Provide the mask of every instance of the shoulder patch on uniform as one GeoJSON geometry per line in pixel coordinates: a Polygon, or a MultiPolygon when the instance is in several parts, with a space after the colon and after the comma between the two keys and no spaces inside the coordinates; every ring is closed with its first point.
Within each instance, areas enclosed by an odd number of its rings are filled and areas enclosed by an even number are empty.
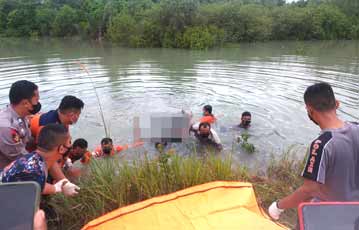
{"type": "Polygon", "coordinates": [[[324,148],[328,142],[332,139],[332,133],[330,132],[325,132],[322,134],[316,139],[312,142],[310,147],[309,154],[303,173],[303,177],[316,181],[317,181],[318,174],[320,166],[320,163],[323,156],[324,148]]]}
{"type": "Polygon", "coordinates": [[[11,129],[10,133],[11,131],[11,136],[14,143],[20,143],[21,139],[19,134],[16,129],[11,129]]]}

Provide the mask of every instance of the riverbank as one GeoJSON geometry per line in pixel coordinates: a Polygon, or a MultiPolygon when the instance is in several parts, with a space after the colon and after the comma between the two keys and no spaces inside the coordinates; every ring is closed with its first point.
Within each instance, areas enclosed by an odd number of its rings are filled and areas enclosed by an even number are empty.
{"type": "Polygon", "coordinates": [[[281,0],[264,1],[250,0],[243,1],[239,0],[231,1],[216,0],[212,1],[186,0],[163,0],[159,1],[143,0],[135,0],[97,1],[93,0],[79,1],[24,1],[2,0],[0,4],[0,36],[15,37],[67,37],[78,36],[93,40],[107,40],[128,47],[153,47],[203,49],[220,46],[225,43],[232,42],[248,42],[278,40],[320,40],[359,39],[359,5],[354,1],[345,1],[333,0],[301,1],[289,4],[281,0]]]}
{"type": "MultiPolygon", "coordinates": [[[[163,153],[154,159],[149,159],[145,156],[131,162],[126,162],[119,159],[94,160],[87,169],[85,175],[77,182],[81,189],[79,196],[65,199],[62,195],[58,195],[51,200],[51,204],[55,209],[62,222],[56,227],[51,225],[49,229],[79,229],[89,221],[119,207],[134,203],[156,196],[166,194],[196,185],[218,180],[231,181],[245,181],[253,183],[259,204],[266,210],[272,201],[282,197],[292,192],[300,185],[302,181],[299,175],[303,165],[302,161],[294,160],[293,152],[289,150],[276,159],[273,158],[265,172],[253,172],[244,166],[233,162],[230,155],[222,156],[211,155],[199,157],[195,156],[183,157],[178,155],[174,152],[163,153]]],[[[280,222],[292,228],[296,222],[296,210],[287,210],[280,222]]]]}

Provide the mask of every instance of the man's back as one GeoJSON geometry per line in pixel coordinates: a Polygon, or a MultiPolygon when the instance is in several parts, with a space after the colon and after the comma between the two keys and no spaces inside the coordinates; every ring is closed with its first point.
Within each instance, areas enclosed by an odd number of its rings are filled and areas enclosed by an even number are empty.
{"type": "Polygon", "coordinates": [[[21,157],[14,161],[4,168],[2,172],[2,183],[12,182],[25,181],[33,181],[38,183],[42,190],[44,189],[47,175],[46,168],[47,167],[44,159],[36,152],[32,152],[25,155],[21,157]]]}
{"type": "Polygon", "coordinates": [[[334,150],[329,152],[329,164],[333,168],[328,168],[326,184],[327,184],[332,192],[332,194],[336,200],[351,201],[359,201],[359,126],[357,125],[346,123],[345,127],[332,131],[333,139],[332,143],[328,143],[328,148],[334,150]]]}
{"type": "Polygon", "coordinates": [[[325,189],[325,194],[320,194],[318,198],[322,200],[335,201],[359,201],[359,126],[351,123],[345,123],[344,127],[337,129],[329,129],[323,130],[321,135],[312,143],[311,150],[308,161],[313,163],[308,163],[302,175],[306,178],[314,180],[324,185],[325,189]]]}

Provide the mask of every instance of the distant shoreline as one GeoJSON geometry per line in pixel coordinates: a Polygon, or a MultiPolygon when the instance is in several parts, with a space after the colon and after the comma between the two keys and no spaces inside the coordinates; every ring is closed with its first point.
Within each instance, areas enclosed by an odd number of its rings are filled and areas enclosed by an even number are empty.
{"type": "Polygon", "coordinates": [[[256,0],[240,1],[228,1],[223,0],[205,1],[166,0],[158,1],[135,0],[130,2],[124,0],[108,1],[97,1],[93,0],[81,1],[56,1],[50,0],[43,3],[36,1],[22,1],[4,0],[0,5],[0,37],[28,37],[33,39],[45,37],[75,37],[92,41],[109,41],[126,47],[159,48],[179,48],[200,50],[218,47],[232,43],[267,41],[283,41],[290,40],[294,41],[315,40],[352,40],[359,39],[359,5],[352,1],[347,1],[331,0],[332,3],[303,1],[288,3],[282,0],[268,0],[263,4],[256,0]]]}

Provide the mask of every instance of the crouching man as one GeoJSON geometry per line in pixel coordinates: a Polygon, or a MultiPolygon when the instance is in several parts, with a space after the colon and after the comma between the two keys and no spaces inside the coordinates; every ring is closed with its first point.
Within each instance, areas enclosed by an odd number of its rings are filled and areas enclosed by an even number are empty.
{"type": "Polygon", "coordinates": [[[58,193],[62,192],[66,196],[72,196],[77,194],[80,188],[65,178],[53,184],[47,183],[48,169],[49,169],[71,149],[71,138],[67,130],[63,125],[57,124],[49,124],[40,131],[37,149],[32,152],[20,157],[4,168],[0,175],[1,181],[4,183],[8,182],[27,181],[33,181],[39,184],[41,188],[42,194],[46,195],[58,193]]]}

